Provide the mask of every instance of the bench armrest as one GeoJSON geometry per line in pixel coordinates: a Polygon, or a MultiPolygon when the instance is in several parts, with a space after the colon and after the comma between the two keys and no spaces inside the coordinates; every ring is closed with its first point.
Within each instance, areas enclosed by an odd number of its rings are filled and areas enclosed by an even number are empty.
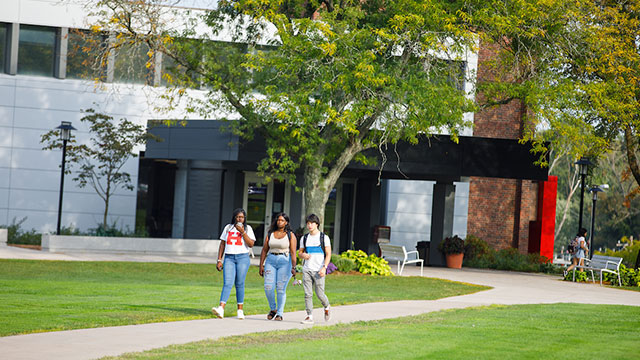
{"type": "Polygon", "coordinates": [[[619,268],[620,263],[615,262],[611,261],[608,261],[607,259],[606,264],[607,265],[611,264],[617,267],[616,268],[616,269],[620,269],[619,268]]]}
{"type": "Polygon", "coordinates": [[[416,253],[414,254],[419,255],[419,252],[416,250],[412,250],[414,251],[407,251],[406,253],[407,255],[412,254],[416,253]]]}

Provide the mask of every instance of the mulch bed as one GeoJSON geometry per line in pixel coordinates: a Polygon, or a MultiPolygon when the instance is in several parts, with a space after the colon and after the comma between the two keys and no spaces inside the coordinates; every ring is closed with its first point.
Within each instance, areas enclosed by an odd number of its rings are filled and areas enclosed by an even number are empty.
{"type": "Polygon", "coordinates": [[[35,250],[42,250],[41,246],[39,245],[35,245],[17,244],[6,244],[9,246],[17,247],[21,248],[25,248],[35,250]]]}

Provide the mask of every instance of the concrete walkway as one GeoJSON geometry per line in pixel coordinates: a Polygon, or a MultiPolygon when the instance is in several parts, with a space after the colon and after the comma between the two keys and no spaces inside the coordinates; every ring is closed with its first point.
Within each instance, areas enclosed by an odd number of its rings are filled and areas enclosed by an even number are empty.
{"type": "MultiPolygon", "coordinates": [[[[170,345],[243,334],[275,330],[298,329],[309,327],[298,322],[305,316],[303,311],[285,313],[283,322],[267,321],[265,315],[248,316],[244,321],[233,318],[198,320],[53,332],[5,337],[0,338],[0,353],[3,359],[90,359],[136,351],[142,351],[170,345]]],[[[375,320],[405,316],[447,309],[496,304],[576,303],[629,305],[640,306],[640,292],[627,291],[587,284],[579,284],[560,281],[558,276],[471,269],[459,270],[425,267],[424,276],[490,286],[494,289],[472,294],[430,301],[398,301],[333,307],[332,318],[328,323],[316,320],[316,325],[343,323],[366,320],[375,320]]],[[[213,263],[213,259],[194,257],[172,257],[107,254],[53,254],[9,247],[0,247],[0,258],[45,259],[49,260],[124,261],[156,261],[213,263]]],[[[419,276],[419,267],[407,267],[403,276],[419,276]]],[[[322,319],[321,309],[315,309],[315,319],[322,319]]]]}

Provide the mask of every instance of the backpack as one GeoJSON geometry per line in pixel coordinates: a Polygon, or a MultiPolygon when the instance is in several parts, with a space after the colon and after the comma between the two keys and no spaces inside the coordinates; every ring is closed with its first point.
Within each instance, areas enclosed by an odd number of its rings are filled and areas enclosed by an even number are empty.
{"type": "MultiPolygon", "coordinates": [[[[320,232],[320,245],[324,254],[326,255],[325,250],[325,244],[324,240],[325,234],[322,232],[320,232]]],[[[308,233],[304,235],[303,234],[302,243],[302,248],[304,248],[306,253],[306,241],[309,234],[308,233]]]]}
{"type": "Polygon", "coordinates": [[[570,254],[574,255],[577,251],[579,249],[579,245],[578,238],[576,237],[571,240],[570,241],[568,246],[567,249],[569,253],[570,254]]]}

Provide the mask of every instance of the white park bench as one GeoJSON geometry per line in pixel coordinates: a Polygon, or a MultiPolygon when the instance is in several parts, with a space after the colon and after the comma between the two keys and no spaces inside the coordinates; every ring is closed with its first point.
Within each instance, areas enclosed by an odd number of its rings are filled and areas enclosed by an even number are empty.
{"type": "Polygon", "coordinates": [[[421,269],[421,277],[423,274],[423,264],[424,260],[419,258],[419,254],[418,251],[411,251],[407,252],[405,247],[401,245],[397,245],[380,243],[379,245],[381,252],[381,257],[388,261],[397,261],[398,265],[398,275],[402,275],[401,274],[406,264],[420,263],[421,269]]]}
{"type": "MultiPolygon", "coordinates": [[[[621,281],[620,271],[619,269],[623,259],[619,257],[614,257],[599,255],[594,255],[592,259],[585,258],[583,259],[584,263],[583,265],[578,265],[576,268],[581,268],[585,270],[590,271],[592,276],[592,280],[595,284],[594,271],[599,271],[600,275],[600,285],[602,285],[603,272],[613,273],[617,275],[620,287],[622,286],[621,281]]],[[[575,281],[575,267],[573,273],[573,280],[575,281]]]]}

